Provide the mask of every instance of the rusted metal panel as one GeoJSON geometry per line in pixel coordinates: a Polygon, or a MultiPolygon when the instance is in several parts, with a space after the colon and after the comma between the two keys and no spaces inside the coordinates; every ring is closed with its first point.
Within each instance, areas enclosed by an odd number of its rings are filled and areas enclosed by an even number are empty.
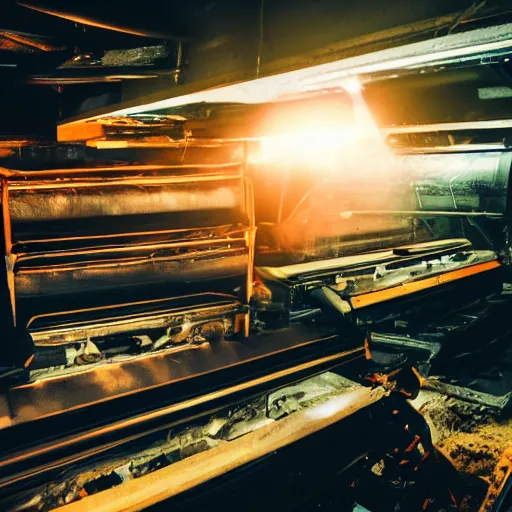
{"type": "Polygon", "coordinates": [[[78,512],[92,509],[104,512],[116,512],[120,510],[140,510],[190,489],[198,485],[300,440],[342,420],[362,409],[380,401],[386,394],[386,390],[380,386],[374,389],[359,387],[340,396],[331,399],[315,407],[301,411],[281,420],[276,424],[270,424],[244,436],[200,454],[195,455],[152,474],[127,482],[123,485],[56,509],[62,512],[78,512]]]}
{"type": "Polygon", "coordinates": [[[144,299],[190,295],[190,286],[196,291],[227,293],[241,304],[247,304],[246,288],[252,271],[250,251],[254,250],[248,235],[254,224],[253,214],[247,201],[247,181],[243,174],[243,163],[234,163],[205,165],[145,166],[28,171],[4,170],[3,201],[4,221],[13,303],[19,306],[17,318],[21,326],[26,326],[31,317],[58,311],[85,309],[103,304],[97,292],[102,292],[105,305],[135,302],[144,299]]]}

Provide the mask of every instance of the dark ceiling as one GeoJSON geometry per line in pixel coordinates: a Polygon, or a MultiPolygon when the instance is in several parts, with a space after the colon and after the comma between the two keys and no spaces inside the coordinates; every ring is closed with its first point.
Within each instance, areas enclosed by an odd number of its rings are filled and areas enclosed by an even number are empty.
{"type": "Polygon", "coordinates": [[[1,122],[0,132],[14,134],[14,120],[22,129],[35,112],[54,123],[57,118],[69,118],[126,101],[133,102],[149,94],[173,95],[172,89],[178,86],[204,87],[253,78],[405,43],[467,29],[476,25],[502,23],[509,15],[509,0],[474,1],[470,0],[344,0],[146,0],[135,3],[122,0],[19,0],[3,0],[0,37],[0,104],[10,109],[1,122]]]}

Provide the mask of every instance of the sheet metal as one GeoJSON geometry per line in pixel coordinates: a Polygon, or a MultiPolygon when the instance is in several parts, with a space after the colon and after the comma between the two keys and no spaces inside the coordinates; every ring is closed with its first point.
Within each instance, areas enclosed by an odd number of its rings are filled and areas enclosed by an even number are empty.
{"type": "Polygon", "coordinates": [[[79,512],[89,510],[100,512],[117,512],[121,510],[140,510],[183,492],[209,480],[282,448],[348,417],[361,409],[381,400],[387,393],[383,387],[373,389],[360,387],[354,390],[316,406],[293,414],[275,424],[271,424],[235,440],[220,445],[204,453],[198,454],[158,471],[68,505],[55,509],[61,512],[79,512]]]}
{"type": "Polygon", "coordinates": [[[141,356],[136,356],[117,362],[92,364],[76,372],[48,378],[11,388],[0,397],[0,405],[3,405],[0,420],[0,427],[8,427],[104,402],[157,388],[191,380],[200,376],[218,374],[221,383],[223,373],[247,367],[247,372],[256,372],[268,371],[270,365],[278,358],[285,367],[294,367],[294,359],[305,353],[318,353],[318,357],[310,355],[312,363],[322,355],[333,355],[341,361],[349,354],[362,354],[364,350],[353,337],[341,335],[331,328],[318,331],[315,339],[315,331],[298,326],[275,333],[256,335],[243,342],[229,341],[193,346],[188,345],[141,356]]]}

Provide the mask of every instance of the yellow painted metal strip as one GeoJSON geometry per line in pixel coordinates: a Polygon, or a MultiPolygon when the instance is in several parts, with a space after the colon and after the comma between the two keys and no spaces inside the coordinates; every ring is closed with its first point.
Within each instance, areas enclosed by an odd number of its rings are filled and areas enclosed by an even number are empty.
{"type": "Polygon", "coordinates": [[[397,298],[441,285],[498,268],[502,265],[496,260],[477,264],[464,268],[444,273],[431,277],[411,282],[407,282],[394,287],[355,296],[351,298],[351,302],[354,309],[358,309],[397,298]]]}

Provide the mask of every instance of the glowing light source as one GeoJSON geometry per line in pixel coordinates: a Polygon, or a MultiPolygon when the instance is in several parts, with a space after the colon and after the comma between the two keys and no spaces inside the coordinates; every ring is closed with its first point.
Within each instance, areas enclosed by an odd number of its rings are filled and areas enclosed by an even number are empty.
{"type": "MultiPolygon", "coordinates": [[[[255,156],[258,161],[273,165],[292,164],[327,168],[337,166],[349,156],[351,147],[362,135],[362,125],[356,112],[352,96],[344,91],[340,90],[334,92],[308,94],[286,102],[270,104],[261,117],[256,120],[254,132],[259,141],[259,152],[255,156]]],[[[348,85],[355,89],[359,82],[355,79],[348,85]]]]}
{"type": "Polygon", "coordinates": [[[296,131],[262,137],[260,141],[259,153],[250,159],[252,163],[261,162],[269,162],[276,165],[287,163],[306,165],[311,164],[324,167],[336,164],[340,162],[341,155],[352,143],[358,139],[358,130],[354,127],[348,127],[344,129],[321,129],[314,131],[296,131]]]}
{"type": "Polygon", "coordinates": [[[363,89],[363,87],[359,80],[356,76],[351,76],[353,77],[348,78],[342,82],[342,86],[345,91],[351,94],[356,94],[360,93],[363,89]]]}

